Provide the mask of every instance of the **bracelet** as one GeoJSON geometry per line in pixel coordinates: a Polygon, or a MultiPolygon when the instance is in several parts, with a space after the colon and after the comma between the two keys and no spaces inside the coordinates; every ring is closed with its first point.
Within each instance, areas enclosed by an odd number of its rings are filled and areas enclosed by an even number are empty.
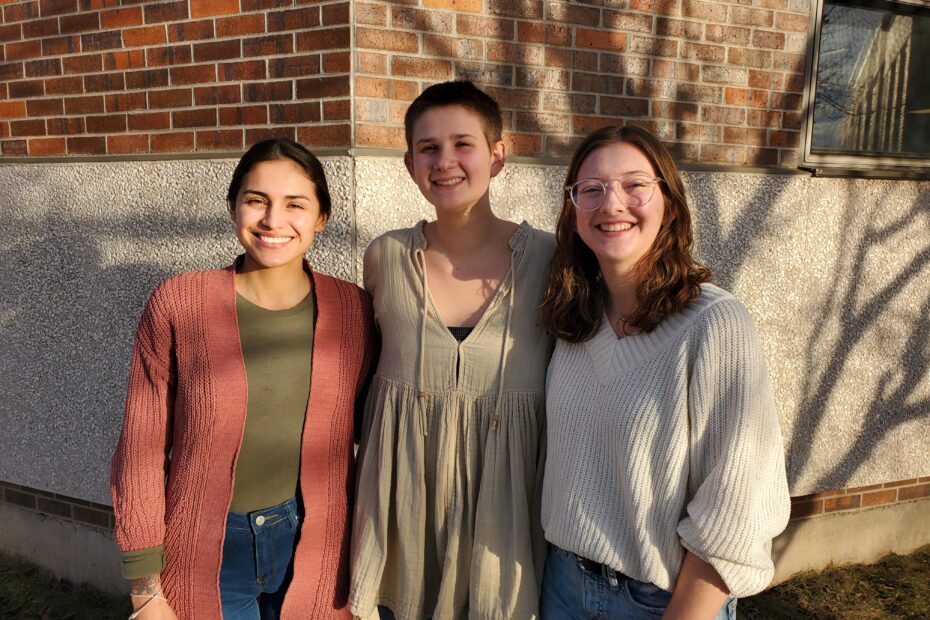
{"type": "Polygon", "coordinates": [[[145,603],[131,614],[128,618],[128,620],[134,620],[143,612],[145,608],[155,600],[159,599],[167,601],[166,597],[161,595],[161,590],[150,596],[150,597],[145,603]]]}

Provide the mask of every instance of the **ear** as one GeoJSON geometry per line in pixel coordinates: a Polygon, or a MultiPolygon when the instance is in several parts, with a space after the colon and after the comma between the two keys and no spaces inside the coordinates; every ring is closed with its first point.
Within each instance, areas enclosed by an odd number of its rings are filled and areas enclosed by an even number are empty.
{"type": "Polygon", "coordinates": [[[314,232],[318,233],[322,232],[325,228],[328,221],[328,216],[321,213],[316,224],[314,228],[314,232]]]}
{"type": "Polygon", "coordinates": [[[506,147],[504,141],[498,141],[492,146],[491,153],[492,160],[491,165],[491,178],[497,176],[503,168],[506,161],[506,147]]]}
{"type": "Polygon", "coordinates": [[[235,205],[232,201],[227,201],[228,213],[228,217],[234,224],[236,220],[235,205]]]}
{"type": "Polygon", "coordinates": [[[414,168],[413,163],[412,154],[409,150],[404,153],[404,163],[409,175],[413,179],[414,177],[414,168]]]}

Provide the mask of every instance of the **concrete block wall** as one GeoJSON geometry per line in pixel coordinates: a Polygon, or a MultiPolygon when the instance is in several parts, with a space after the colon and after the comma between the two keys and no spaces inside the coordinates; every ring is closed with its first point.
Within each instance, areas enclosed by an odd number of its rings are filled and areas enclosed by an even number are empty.
{"type": "MultiPolygon", "coordinates": [[[[827,179],[744,172],[689,172],[684,175],[696,221],[698,254],[712,269],[718,282],[745,302],[760,331],[776,392],[796,518],[813,522],[794,530],[784,548],[786,567],[815,568],[834,558],[829,548],[805,554],[813,536],[822,536],[821,520],[847,519],[883,532],[869,551],[904,550],[902,539],[918,543],[919,522],[894,516],[912,504],[927,504],[930,401],[930,296],[924,283],[930,279],[930,182],[827,179]],[[871,522],[855,515],[867,509],[871,522]]],[[[50,519],[69,524],[61,533],[94,526],[78,522],[84,518],[108,519],[107,470],[120,425],[126,375],[135,322],[154,283],[177,271],[223,266],[239,251],[225,212],[223,196],[235,159],[133,162],[28,163],[0,165],[0,207],[8,234],[0,238],[0,433],[0,481],[5,482],[3,510],[15,516],[19,533],[33,523],[32,537],[45,537],[50,519]]],[[[333,219],[315,247],[313,262],[320,270],[358,281],[361,254],[373,236],[432,215],[408,177],[399,156],[330,156],[323,159],[335,201],[333,219]]],[[[492,202],[500,215],[552,229],[566,172],[563,166],[510,162],[491,185],[492,202]]],[[[75,535],[70,563],[49,567],[68,575],[89,550],[116,563],[115,549],[100,526],[92,537],[75,535]]],[[[0,537],[0,545],[29,554],[28,537],[0,537]]]]}
{"type": "MultiPolygon", "coordinates": [[[[773,378],[785,441],[793,496],[927,476],[924,456],[930,446],[930,336],[927,283],[930,279],[930,182],[818,179],[803,176],[729,172],[688,172],[685,176],[697,227],[697,253],[711,267],[717,282],[741,298],[758,324],[773,378]]],[[[4,342],[0,368],[0,480],[107,504],[106,466],[119,427],[126,370],[135,322],[149,291],[158,280],[181,270],[226,266],[238,250],[222,200],[235,159],[101,163],[9,164],[0,166],[0,210],[12,232],[0,241],[0,341],[4,342]]],[[[360,256],[371,239],[389,229],[410,225],[432,214],[396,156],[341,156],[324,158],[335,202],[333,219],[315,247],[314,263],[322,270],[357,282],[360,277],[360,256]]],[[[492,184],[492,200],[501,215],[552,230],[560,200],[564,166],[510,162],[492,184]]]]}

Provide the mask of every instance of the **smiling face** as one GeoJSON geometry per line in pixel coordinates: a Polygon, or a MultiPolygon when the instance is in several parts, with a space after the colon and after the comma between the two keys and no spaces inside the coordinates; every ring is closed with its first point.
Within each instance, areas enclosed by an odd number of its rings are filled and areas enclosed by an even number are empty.
{"type": "Polygon", "coordinates": [[[243,178],[241,186],[230,213],[239,241],[246,251],[245,270],[302,266],[303,257],[312,245],[315,234],[322,231],[327,219],[321,214],[315,186],[301,167],[290,159],[279,159],[255,164],[243,178]]]}
{"type": "Polygon", "coordinates": [[[505,149],[502,141],[489,146],[479,116],[462,106],[444,106],[427,109],[417,120],[412,133],[411,150],[406,153],[404,159],[408,172],[424,196],[437,210],[437,215],[444,210],[466,210],[476,205],[484,205],[490,207],[488,195],[490,179],[498,174],[503,166],[505,158],[505,149]]]}
{"type": "MultiPolygon", "coordinates": [[[[575,229],[579,237],[596,256],[602,272],[620,275],[629,274],[634,265],[651,249],[661,227],[665,211],[665,201],[660,187],[656,188],[650,201],[638,207],[628,207],[618,193],[624,193],[613,183],[599,209],[587,212],[575,208],[575,229]]],[[[605,145],[591,152],[583,161],[579,168],[576,180],[594,178],[605,181],[640,172],[653,178],[657,175],[648,158],[637,148],[628,143],[618,142],[605,145]]]]}

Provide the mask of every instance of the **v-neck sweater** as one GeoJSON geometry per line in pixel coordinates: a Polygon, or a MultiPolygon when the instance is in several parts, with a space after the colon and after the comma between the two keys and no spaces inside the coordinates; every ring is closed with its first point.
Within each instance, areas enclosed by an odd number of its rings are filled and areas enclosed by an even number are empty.
{"type": "MultiPolygon", "coordinates": [[[[165,567],[161,575],[164,593],[181,620],[221,618],[219,578],[226,518],[232,495],[235,470],[247,412],[247,383],[237,326],[234,265],[225,269],[186,273],[164,281],[153,292],[139,321],[131,365],[123,426],[111,466],[111,492],[114,504],[116,541],[123,552],[165,545],[165,567]]],[[[283,604],[281,619],[347,618],[349,526],[354,492],[354,403],[365,381],[376,344],[368,295],[353,284],[311,271],[317,306],[311,380],[301,445],[299,486],[306,512],[293,562],[294,576],[283,604]]]]}
{"type": "Polygon", "coordinates": [[[510,240],[511,267],[478,323],[463,341],[458,342],[440,318],[429,295],[423,259],[426,242],[422,221],[417,227],[389,232],[372,242],[365,254],[365,288],[372,294],[376,320],[382,335],[381,355],[366,404],[359,466],[358,501],[353,524],[351,610],[367,618],[378,604],[389,606],[399,620],[441,619],[528,620],[537,617],[539,592],[546,547],[538,518],[545,447],[544,375],[553,343],[540,323],[538,312],[554,247],[554,236],[522,223],[510,240]]]}
{"type": "Polygon", "coordinates": [[[548,456],[545,472],[542,521],[547,540],[562,548],[669,591],[673,590],[687,549],[714,567],[735,597],[751,595],[766,587],[774,574],[770,541],[786,527],[790,506],[783,445],[771,384],[755,327],[745,307],[729,293],[705,283],[697,300],[680,312],[665,318],[653,331],[618,338],[606,319],[591,340],[574,344],[558,340],[549,368],[547,391],[548,456]]]}

